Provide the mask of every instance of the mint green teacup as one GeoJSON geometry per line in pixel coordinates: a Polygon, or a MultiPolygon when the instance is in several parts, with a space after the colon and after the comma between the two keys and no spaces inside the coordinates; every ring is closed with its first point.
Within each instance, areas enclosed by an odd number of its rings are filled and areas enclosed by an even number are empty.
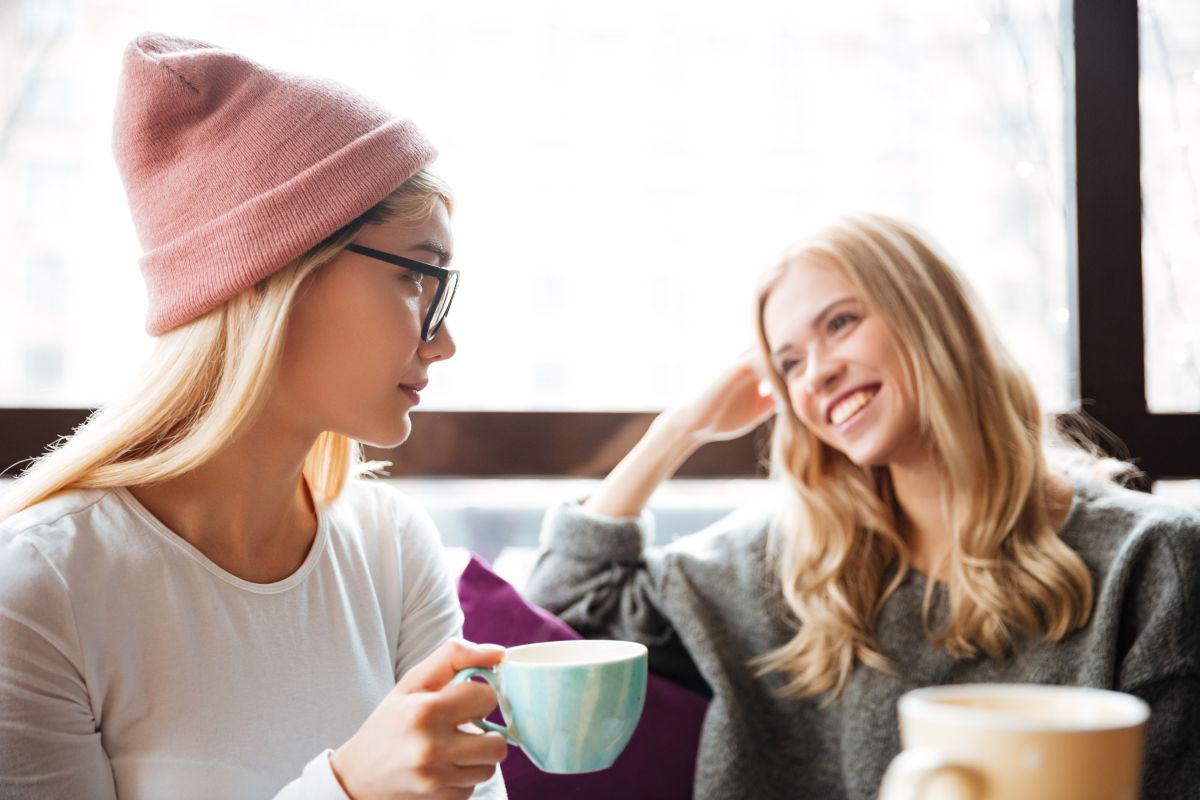
{"type": "Polygon", "coordinates": [[[549,773],[585,773],[609,768],[626,746],[636,729],[644,704],[647,682],[647,650],[642,644],[604,640],[568,640],[509,647],[502,662],[492,669],[473,668],[460,671],[453,682],[457,683],[479,675],[494,687],[507,728],[481,719],[474,722],[483,729],[504,734],[509,742],[520,747],[537,767],[549,773]]]}

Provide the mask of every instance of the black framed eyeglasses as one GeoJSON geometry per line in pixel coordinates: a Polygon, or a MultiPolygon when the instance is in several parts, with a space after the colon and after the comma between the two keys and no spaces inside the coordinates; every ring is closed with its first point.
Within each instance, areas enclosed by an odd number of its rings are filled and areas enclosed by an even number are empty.
{"type": "Polygon", "coordinates": [[[422,326],[421,337],[424,342],[432,342],[437,335],[447,315],[456,290],[460,271],[437,266],[356,244],[349,244],[346,249],[353,252],[427,275],[437,279],[437,287],[422,326]]]}

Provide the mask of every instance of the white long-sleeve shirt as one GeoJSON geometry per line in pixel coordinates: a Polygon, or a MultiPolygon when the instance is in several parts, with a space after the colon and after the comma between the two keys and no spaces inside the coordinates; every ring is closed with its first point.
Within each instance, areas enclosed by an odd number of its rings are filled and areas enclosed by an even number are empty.
{"type": "MultiPolygon", "coordinates": [[[[67,492],[0,523],[0,798],[224,798],[346,800],[328,763],[328,752],[348,739],[405,672],[461,629],[462,616],[434,526],[422,509],[389,486],[353,481],[336,501],[320,511],[316,541],[296,573],[274,584],[254,584],[226,572],[152,516],[127,490],[67,492]]],[[[474,797],[505,797],[498,772],[474,797]]]]}

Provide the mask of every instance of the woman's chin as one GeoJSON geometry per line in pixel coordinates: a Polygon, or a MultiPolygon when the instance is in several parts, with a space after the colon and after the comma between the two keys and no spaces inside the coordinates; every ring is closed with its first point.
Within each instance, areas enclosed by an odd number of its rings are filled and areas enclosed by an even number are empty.
{"type": "Polygon", "coordinates": [[[869,446],[860,442],[859,446],[842,449],[843,454],[853,463],[857,466],[864,469],[886,466],[889,460],[885,447],[869,446]]]}
{"type": "Polygon", "coordinates": [[[405,443],[411,434],[412,428],[408,415],[406,413],[402,425],[392,425],[386,430],[375,431],[368,435],[351,437],[364,445],[381,449],[389,449],[397,447],[405,443]]]}

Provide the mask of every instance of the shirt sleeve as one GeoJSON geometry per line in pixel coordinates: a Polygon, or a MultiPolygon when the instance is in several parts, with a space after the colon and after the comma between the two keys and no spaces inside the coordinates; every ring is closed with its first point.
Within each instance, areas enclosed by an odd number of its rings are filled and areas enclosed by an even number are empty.
{"type": "Polygon", "coordinates": [[[307,764],[299,777],[287,785],[275,796],[274,800],[351,800],[343,790],[333,771],[330,761],[332,750],[325,750],[307,764]]]}
{"type": "Polygon", "coordinates": [[[69,593],[61,575],[35,545],[21,534],[0,541],[0,798],[65,797],[116,798],[110,763],[102,745],[98,724],[93,713],[84,676],[84,665],[69,593]]]}
{"type": "MultiPolygon", "coordinates": [[[[334,774],[329,759],[333,751],[327,749],[307,764],[299,778],[289,784],[272,799],[274,800],[350,800],[334,774]]],[[[506,790],[499,769],[487,782],[478,785],[471,796],[473,800],[507,800],[506,790]]]]}
{"type": "Polygon", "coordinates": [[[461,634],[463,619],[454,582],[447,568],[439,534],[427,511],[413,504],[402,532],[401,552],[403,583],[403,610],[395,663],[397,680],[450,638],[461,634]]]}
{"type": "MultiPolygon", "coordinates": [[[[408,520],[402,531],[402,573],[404,577],[403,614],[396,660],[396,680],[452,637],[462,633],[463,616],[457,595],[456,586],[447,566],[439,533],[427,512],[418,506],[412,505],[408,520]]],[[[492,777],[476,787],[471,796],[475,800],[508,800],[501,772],[498,767],[492,777]]]]}
{"type": "Polygon", "coordinates": [[[503,781],[500,768],[498,767],[492,777],[487,781],[481,784],[477,785],[471,796],[472,800],[507,800],[508,796],[506,792],[506,787],[503,781]]]}
{"type": "MultiPolygon", "coordinates": [[[[401,495],[389,492],[396,502],[394,521],[399,539],[400,573],[403,586],[402,600],[403,608],[395,659],[395,676],[397,680],[406,672],[429,655],[448,639],[462,632],[462,615],[454,583],[446,566],[439,533],[428,513],[401,495]]],[[[311,760],[300,775],[275,796],[274,800],[349,800],[336,777],[329,760],[332,751],[326,750],[311,760]]],[[[499,769],[491,778],[477,787],[471,797],[479,800],[508,800],[499,769]]]]}

